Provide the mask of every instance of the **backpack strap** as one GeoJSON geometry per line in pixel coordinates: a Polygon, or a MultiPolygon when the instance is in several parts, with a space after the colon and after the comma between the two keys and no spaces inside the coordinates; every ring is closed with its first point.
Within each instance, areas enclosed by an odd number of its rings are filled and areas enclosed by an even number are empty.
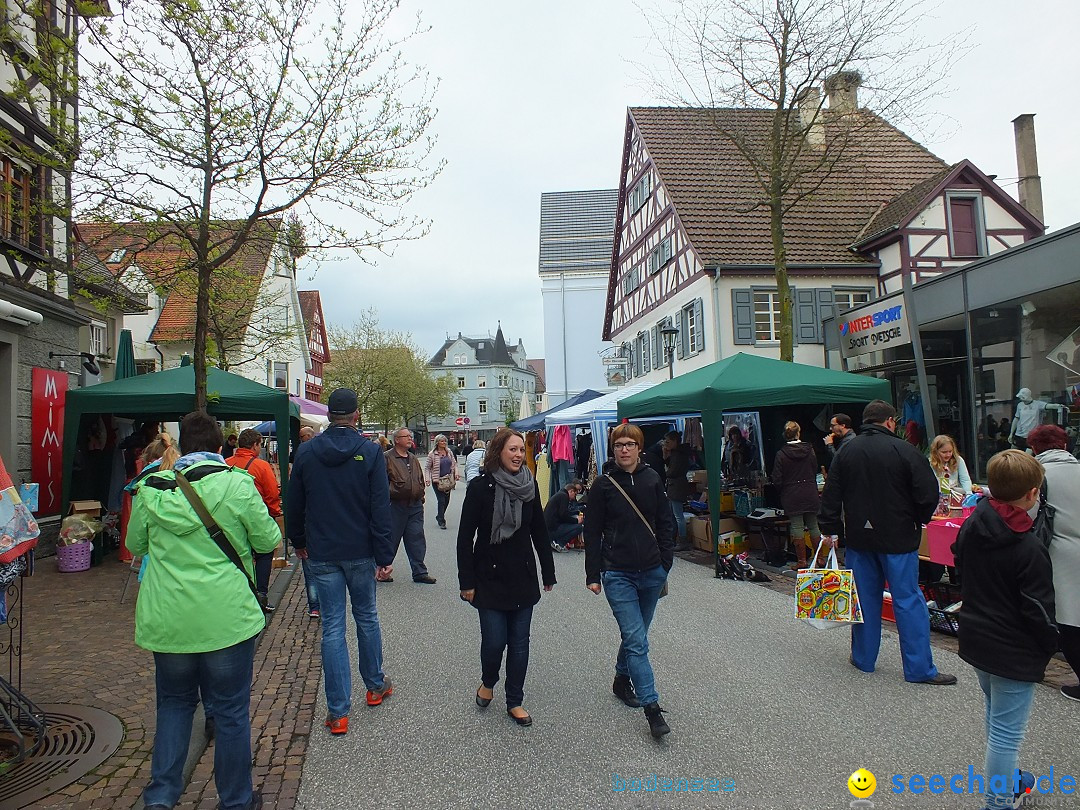
{"type": "Polygon", "coordinates": [[[175,478],[177,484],[202,522],[210,537],[243,575],[253,595],[259,600],[258,592],[255,584],[245,569],[237,551],[211,515],[200,497],[183,474],[177,470],[175,478]]]}

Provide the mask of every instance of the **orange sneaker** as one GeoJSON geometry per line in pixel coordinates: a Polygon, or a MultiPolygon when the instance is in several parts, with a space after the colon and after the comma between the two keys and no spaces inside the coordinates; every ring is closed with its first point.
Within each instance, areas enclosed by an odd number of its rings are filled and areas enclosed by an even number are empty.
{"type": "Polygon", "coordinates": [[[348,717],[346,716],[334,719],[329,717],[328,716],[325,722],[326,727],[330,729],[330,733],[334,735],[345,735],[348,731],[348,717]]]}
{"type": "Polygon", "coordinates": [[[377,706],[381,704],[384,698],[389,697],[393,692],[393,685],[391,680],[388,676],[384,676],[384,686],[379,690],[368,690],[366,697],[367,706],[377,706]]]}

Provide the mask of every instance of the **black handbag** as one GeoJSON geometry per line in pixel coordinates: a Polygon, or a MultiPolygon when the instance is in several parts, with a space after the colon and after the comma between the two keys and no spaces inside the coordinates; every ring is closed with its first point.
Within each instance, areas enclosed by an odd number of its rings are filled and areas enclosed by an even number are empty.
{"type": "Polygon", "coordinates": [[[1040,487],[1039,500],[1040,504],[1038,512],[1034,520],[1031,531],[1039,540],[1045,548],[1049,548],[1054,532],[1053,526],[1056,513],[1056,508],[1047,502],[1047,485],[1045,477],[1040,487]]]}

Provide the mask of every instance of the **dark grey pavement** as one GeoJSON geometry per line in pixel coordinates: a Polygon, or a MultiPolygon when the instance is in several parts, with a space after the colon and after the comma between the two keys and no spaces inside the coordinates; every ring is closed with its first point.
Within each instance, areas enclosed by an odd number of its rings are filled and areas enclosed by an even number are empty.
{"type": "MultiPolygon", "coordinates": [[[[975,796],[893,794],[892,775],[964,774],[981,768],[984,747],[983,702],[973,670],[948,651],[934,651],[939,669],[959,675],[958,687],[934,687],[903,682],[896,635],[886,631],[877,672],[868,676],[849,666],[846,630],[818,631],[794,620],[791,597],[753,584],[713,579],[709,568],[678,560],[670,577],[671,595],[660,603],[650,637],[659,693],[674,733],[658,743],[651,738],[642,711],[625,708],[610,693],[618,630],[604,598],[584,589],[583,553],[556,554],[559,583],[535,609],[525,706],[535,718],[532,728],[519,728],[506,716],[499,685],[490,708],[478,710],[472,697],[479,682],[479,633],[476,612],[458,598],[454,546],[463,489],[453,492],[447,532],[435,527],[433,508],[427,514],[428,564],[437,586],[412,584],[403,549],[396,560],[395,583],[378,586],[387,673],[394,677],[395,693],[376,709],[364,705],[364,685],[356,674],[349,735],[334,739],[316,724],[305,761],[298,806],[307,810],[346,808],[619,808],[623,807],[823,808],[849,808],[848,776],[862,765],[875,774],[879,788],[871,800],[877,808],[979,808],[975,796]],[[711,792],[705,781],[700,792],[616,791],[617,781],[651,776],[672,779],[732,781],[733,792],[711,792]]],[[[1080,776],[1080,705],[1040,685],[1022,755],[1022,766],[1037,773],[1080,776]]],[[[1031,806],[1080,809],[1080,797],[1054,793],[1031,806]]],[[[316,718],[326,714],[321,688],[316,718]]]]}

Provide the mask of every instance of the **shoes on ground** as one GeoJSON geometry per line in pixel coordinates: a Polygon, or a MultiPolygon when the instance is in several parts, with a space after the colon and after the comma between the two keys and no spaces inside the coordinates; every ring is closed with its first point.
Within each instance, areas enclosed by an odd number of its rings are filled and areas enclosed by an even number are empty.
{"type": "Polygon", "coordinates": [[[655,702],[644,706],[644,712],[648,721],[651,735],[658,739],[670,733],[671,729],[663,717],[664,710],[655,702]]]}
{"type": "Polygon", "coordinates": [[[931,685],[954,685],[958,682],[956,676],[940,672],[932,678],[918,682],[931,685]]]}
{"type": "Polygon", "coordinates": [[[674,548],[674,551],[679,552],[693,550],[693,544],[686,542],[682,543],[677,543],[674,548]]]}
{"type": "MultiPolygon", "coordinates": [[[[481,697],[478,689],[475,697],[477,706],[484,708],[490,705],[492,701],[494,696],[490,698],[485,698],[481,697]]],[[[484,688],[482,685],[480,688],[484,688]]]]}
{"type": "Polygon", "coordinates": [[[426,574],[421,576],[412,578],[415,583],[430,584],[436,584],[437,580],[433,577],[426,574]]]}
{"type": "Polygon", "coordinates": [[[261,793],[254,790],[251,803],[248,806],[248,810],[261,810],[263,807],[263,799],[261,793]]]}
{"type": "Polygon", "coordinates": [[[320,608],[310,608],[308,612],[309,618],[320,619],[321,617],[320,608]]]}
{"type": "Polygon", "coordinates": [[[367,706],[377,706],[381,704],[385,698],[393,694],[393,685],[389,676],[384,676],[384,684],[382,688],[378,690],[368,690],[366,697],[367,706]]]}
{"type": "Polygon", "coordinates": [[[1061,687],[1060,691],[1063,696],[1071,700],[1080,701],[1080,684],[1073,686],[1065,686],[1061,687]]]}
{"type": "Polygon", "coordinates": [[[348,715],[340,718],[331,718],[329,715],[326,719],[325,724],[332,735],[345,735],[348,731],[348,715]]]}
{"type": "Polygon", "coordinates": [[[392,576],[387,576],[381,579],[377,578],[376,579],[377,582],[388,583],[392,583],[394,580],[392,576]]]}
{"type": "Polygon", "coordinates": [[[550,544],[553,551],[560,553],[565,553],[569,550],[564,546],[560,545],[553,541],[550,544]]]}
{"type": "Polygon", "coordinates": [[[447,529],[447,525],[445,521],[438,521],[439,528],[444,530],[447,529]]]}
{"type": "Polygon", "coordinates": [[[269,604],[267,594],[263,593],[259,593],[257,597],[260,606],[264,613],[270,613],[274,612],[275,608],[269,604]]]}
{"type": "Polygon", "coordinates": [[[641,705],[634,689],[630,678],[626,675],[621,675],[617,674],[614,679],[612,690],[615,695],[627,706],[633,708],[637,708],[641,705]]]}
{"type": "Polygon", "coordinates": [[[530,715],[527,713],[522,716],[517,716],[512,713],[513,708],[522,708],[520,707],[512,707],[507,709],[508,716],[516,723],[520,726],[527,727],[531,726],[533,721],[530,715]]]}

